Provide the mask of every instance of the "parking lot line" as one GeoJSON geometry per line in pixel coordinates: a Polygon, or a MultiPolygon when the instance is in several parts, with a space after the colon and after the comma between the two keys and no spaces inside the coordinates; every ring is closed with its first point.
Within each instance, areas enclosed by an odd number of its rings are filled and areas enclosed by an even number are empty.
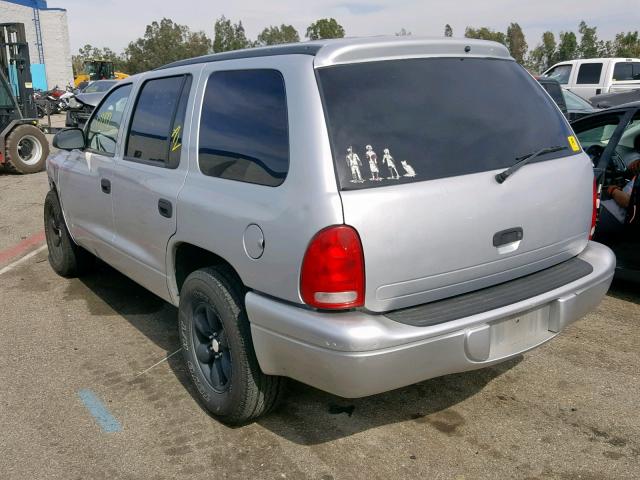
{"type": "Polygon", "coordinates": [[[47,244],[41,246],[35,250],[22,257],[10,264],[0,269],[0,275],[1,275],[13,269],[19,265],[23,263],[39,253],[47,249],[47,244]]]}
{"type": "Polygon", "coordinates": [[[95,419],[104,433],[113,433],[122,431],[122,426],[118,421],[108,410],[101,400],[89,389],[82,389],[78,391],[78,395],[87,409],[95,419]]]}
{"type": "Polygon", "coordinates": [[[41,245],[45,240],[45,234],[43,229],[41,231],[24,239],[17,244],[4,250],[0,251],[0,265],[12,260],[27,252],[33,247],[41,245]]]}

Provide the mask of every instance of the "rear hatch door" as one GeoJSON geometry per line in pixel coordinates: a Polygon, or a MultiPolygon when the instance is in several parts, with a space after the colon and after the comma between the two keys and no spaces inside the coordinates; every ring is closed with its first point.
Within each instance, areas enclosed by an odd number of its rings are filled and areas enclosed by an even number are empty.
{"type": "Polygon", "coordinates": [[[345,223],[354,226],[360,234],[364,250],[366,275],[366,309],[379,312],[416,305],[497,284],[546,268],[575,256],[586,246],[591,222],[593,175],[589,159],[574,142],[572,130],[549,96],[524,69],[511,60],[479,58],[415,58],[332,66],[318,69],[338,183],[341,190],[345,223]],[[494,177],[526,155],[547,147],[562,147],[559,151],[536,157],[501,184],[494,177]]]}

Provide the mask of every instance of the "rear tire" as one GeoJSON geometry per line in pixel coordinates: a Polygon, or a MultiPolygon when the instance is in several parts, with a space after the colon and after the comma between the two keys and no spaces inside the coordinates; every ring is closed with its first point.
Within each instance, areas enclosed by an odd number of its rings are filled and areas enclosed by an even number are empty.
{"type": "Polygon", "coordinates": [[[6,157],[5,168],[11,171],[24,174],[40,172],[44,169],[47,158],[49,154],[49,143],[42,131],[33,125],[25,124],[17,126],[7,137],[5,143],[6,157]]]}
{"type": "Polygon", "coordinates": [[[229,270],[217,267],[198,270],[188,276],[181,290],[179,310],[179,330],[185,363],[197,390],[199,399],[207,410],[224,423],[232,425],[244,424],[272,410],[282,398],[286,380],[282,377],[265,375],[260,369],[254,352],[249,325],[242,298],[243,288],[229,270]]]}
{"type": "Polygon", "coordinates": [[[44,217],[45,233],[49,254],[48,259],[52,268],[58,275],[69,278],[75,277],[80,275],[91,269],[95,262],[95,257],[81,247],[75,244],[71,238],[67,228],[57,194],[54,190],[50,190],[45,198],[44,209],[44,217]]]}

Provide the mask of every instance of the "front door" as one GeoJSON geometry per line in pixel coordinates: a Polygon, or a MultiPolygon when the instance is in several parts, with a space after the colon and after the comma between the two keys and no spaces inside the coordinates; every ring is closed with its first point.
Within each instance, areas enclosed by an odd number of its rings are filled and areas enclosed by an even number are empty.
{"type": "Polygon", "coordinates": [[[140,86],[129,124],[124,146],[124,155],[122,159],[118,159],[113,178],[114,213],[117,245],[121,255],[115,266],[136,281],[163,298],[169,299],[166,278],[166,249],[169,239],[176,231],[177,198],[187,173],[187,148],[183,155],[182,139],[189,119],[187,115],[192,78],[189,74],[146,79],[140,86]]]}
{"type": "Polygon", "coordinates": [[[118,138],[121,134],[121,127],[132,84],[125,84],[110,92],[98,108],[86,127],[87,147],[84,151],[76,150],[66,153],[67,157],[59,173],[59,189],[63,208],[68,226],[74,240],[91,252],[109,262],[113,256],[112,247],[115,230],[113,217],[111,184],[114,161],[117,151],[118,138]]]}

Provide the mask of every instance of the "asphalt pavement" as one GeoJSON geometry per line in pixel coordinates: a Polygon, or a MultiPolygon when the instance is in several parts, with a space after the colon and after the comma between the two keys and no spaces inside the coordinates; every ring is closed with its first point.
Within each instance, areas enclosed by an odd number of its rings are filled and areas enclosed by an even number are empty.
{"type": "Polygon", "coordinates": [[[137,479],[210,478],[299,479],[406,478],[435,479],[640,479],[640,295],[638,286],[616,284],[599,308],[539,349],[492,368],[434,379],[391,392],[357,400],[339,398],[291,381],[287,399],[276,412],[248,426],[229,429],[202,410],[182,363],[175,309],[104,264],[83,279],[62,279],[53,273],[38,240],[42,230],[42,205],[47,189],[46,173],[24,176],[0,174],[0,394],[0,479],[137,479]]]}

